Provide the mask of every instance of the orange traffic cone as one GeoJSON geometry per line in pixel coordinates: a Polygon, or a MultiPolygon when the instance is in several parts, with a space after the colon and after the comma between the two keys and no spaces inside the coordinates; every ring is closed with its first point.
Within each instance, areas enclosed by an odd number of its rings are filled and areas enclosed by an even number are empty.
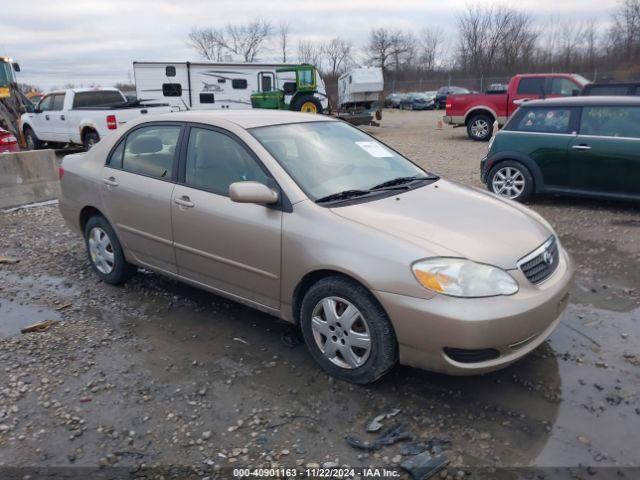
{"type": "Polygon", "coordinates": [[[437,130],[442,130],[443,128],[443,124],[442,120],[438,120],[437,125],[437,130]]]}

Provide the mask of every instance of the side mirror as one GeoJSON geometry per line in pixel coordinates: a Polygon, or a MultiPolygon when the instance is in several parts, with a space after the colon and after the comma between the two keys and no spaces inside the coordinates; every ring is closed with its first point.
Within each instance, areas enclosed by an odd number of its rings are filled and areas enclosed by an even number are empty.
{"type": "Polygon", "coordinates": [[[278,202],[278,193],[261,183],[252,181],[233,182],[229,187],[229,193],[230,199],[234,202],[241,203],[272,204],[278,202]]]}
{"type": "Polygon", "coordinates": [[[13,68],[15,72],[20,72],[20,67],[18,63],[16,62],[14,63],[13,64],[13,68]]]}
{"type": "Polygon", "coordinates": [[[40,108],[36,107],[33,109],[33,113],[42,113],[42,110],[40,108]]]}

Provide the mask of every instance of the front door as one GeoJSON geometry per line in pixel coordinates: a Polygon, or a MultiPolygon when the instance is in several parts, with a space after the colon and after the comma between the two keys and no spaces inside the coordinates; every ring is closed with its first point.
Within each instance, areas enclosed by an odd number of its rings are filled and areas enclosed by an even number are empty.
{"type": "Polygon", "coordinates": [[[570,145],[569,154],[572,175],[571,186],[576,189],[596,192],[640,196],[640,107],[620,106],[594,106],[582,108],[580,132],[570,145]]]}
{"type": "Polygon", "coordinates": [[[119,239],[125,248],[140,262],[151,267],[171,272],[176,272],[171,223],[171,196],[175,185],[173,182],[176,153],[182,126],[175,124],[152,124],[135,129],[128,134],[113,151],[103,171],[101,188],[108,219],[116,231],[119,239]]]}
{"type": "Polygon", "coordinates": [[[181,180],[173,192],[172,211],[174,243],[179,274],[212,288],[272,308],[280,308],[281,229],[282,210],[261,205],[235,203],[227,196],[230,183],[244,181],[257,181],[268,184],[271,180],[259,162],[242,142],[227,132],[211,128],[191,127],[181,180]]]}

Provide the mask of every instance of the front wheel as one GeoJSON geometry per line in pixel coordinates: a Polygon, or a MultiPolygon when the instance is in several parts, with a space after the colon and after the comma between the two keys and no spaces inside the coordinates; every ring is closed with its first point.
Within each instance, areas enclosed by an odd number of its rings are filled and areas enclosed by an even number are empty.
{"type": "Polygon", "coordinates": [[[493,124],[494,120],[488,116],[480,114],[481,115],[476,115],[469,119],[467,126],[468,137],[476,141],[487,141],[491,138],[493,131],[493,124]]]}
{"type": "Polygon", "coordinates": [[[123,250],[115,233],[108,221],[99,214],[90,218],[85,225],[84,233],[86,246],[90,262],[92,267],[95,272],[104,282],[115,285],[123,283],[131,277],[136,272],[137,268],[125,260],[123,250]]]}
{"type": "Polygon", "coordinates": [[[362,286],[348,279],[339,277],[329,277],[319,281],[311,287],[303,299],[301,311],[301,326],[306,345],[314,359],[326,372],[335,377],[355,384],[365,384],[373,382],[381,377],[393,367],[397,360],[397,354],[395,334],[386,313],[372,295],[362,286]]]}
{"type": "Polygon", "coordinates": [[[42,148],[42,142],[38,138],[34,131],[30,128],[25,128],[24,133],[26,144],[28,150],[36,150],[42,148]]]}
{"type": "Polygon", "coordinates": [[[522,202],[527,200],[533,194],[534,184],[533,178],[528,168],[518,162],[509,160],[509,161],[502,162],[493,167],[489,173],[487,185],[490,191],[502,197],[522,202]]]}

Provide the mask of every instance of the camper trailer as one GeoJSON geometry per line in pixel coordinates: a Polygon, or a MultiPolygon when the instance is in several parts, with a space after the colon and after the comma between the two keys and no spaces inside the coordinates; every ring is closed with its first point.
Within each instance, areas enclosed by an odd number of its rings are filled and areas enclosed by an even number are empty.
{"type": "MultiPolygon", "coordinates": [[[[183,110],[234,109],[252,109],[251,94],[258,92],[269,92],[284,87],[279,83],[296,82],[295,73],[276,75],[276,69],[289,66],[285,64],[233,63],[201,63],[179,62],[175,63],[155,62],[133,62],[137,96],[139,100],[152,101],[160,101],[183,110]]],[[[316,81],[317,89],[314,95],[325,110],[328,106],[325,86],[321,77],[316,72],[316,81]]]]}
{"type": "Polygon", "coordinates": [[[368,123],[373,120],[374,115],[377,120],[381,120],[381,114],[379,106],[379,95],[384,89],[383,74],[380,68],[373,67],[369,68],[355,68],[341,75],[338,80],[339,114],[349,121],[359,124],[368,123]]]}

